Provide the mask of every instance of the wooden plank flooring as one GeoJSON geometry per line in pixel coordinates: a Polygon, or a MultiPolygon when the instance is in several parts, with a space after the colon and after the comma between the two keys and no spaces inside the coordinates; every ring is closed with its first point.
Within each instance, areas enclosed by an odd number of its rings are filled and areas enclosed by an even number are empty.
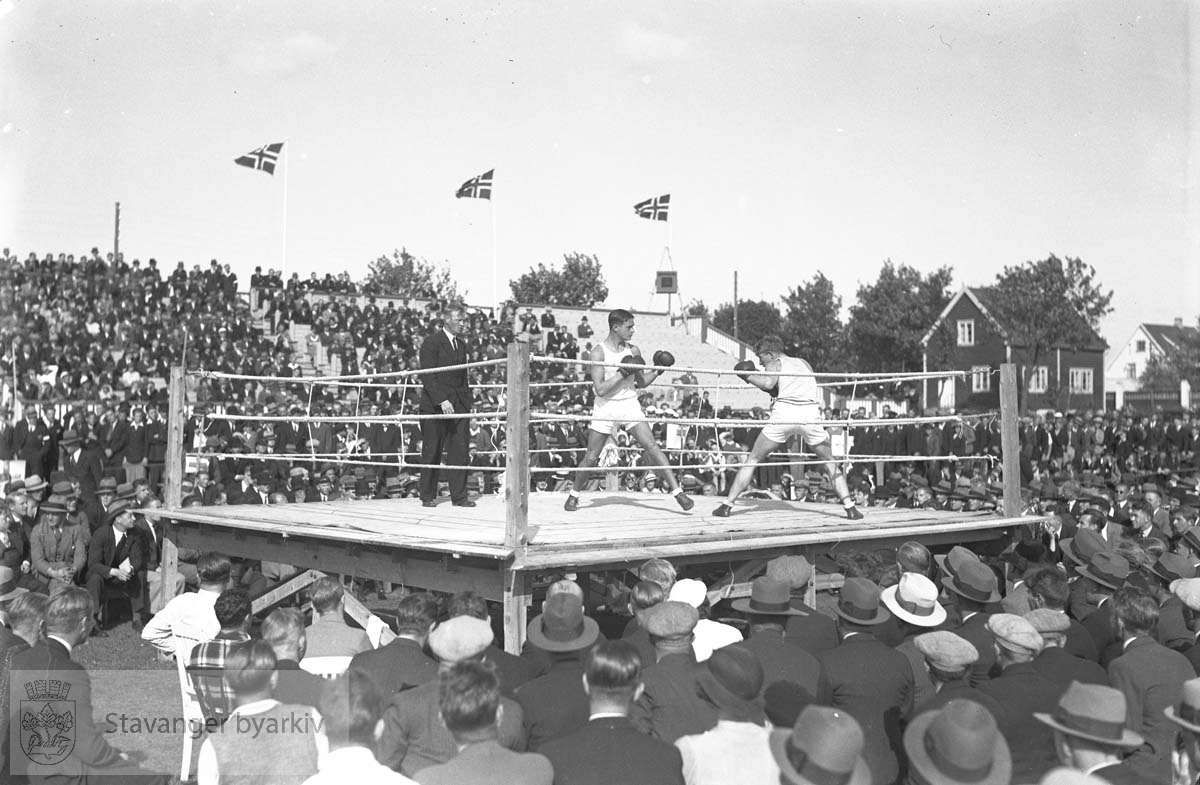
{"type": "Polygon", "coordinates": [[[624,492],[584,494],[579,510],[569,514],[562,509],[565,494],[531,494],[529,498],[529,543],[515,552],[504,545],[504,502],[499,494],[481,497],[474,508],[458,508],[443,500],[436,509],[425,508],[416,499],[312,503],[273,506],[243,505],[183,509],[168,513],[175,520],[291,536],[301,535],[359,544],[504,559],[513,558],[515,567],[526,569],[608,563],[616,560],[708,554],[912,536],[939,535],[943,540],[960,532],[965,540],[979,539],[981,531],[1037,522],[1036,518],[1005,519],[992,514],[873,508],[865,510],[866,520],[850,522],[837,505],[758,500],[739,502],[730,518],[711,517],[719,499],[695,496],[696,507],[684,513],[669,495],[624,492]]]}

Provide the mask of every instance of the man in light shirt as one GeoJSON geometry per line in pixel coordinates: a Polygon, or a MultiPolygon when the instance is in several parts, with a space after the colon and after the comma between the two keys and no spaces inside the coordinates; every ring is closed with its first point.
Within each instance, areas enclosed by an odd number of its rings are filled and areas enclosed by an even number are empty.
{"type": "Polygon", "coordinates": [[[384,702],[375,684],[368,679],[352,679],[344,675],[326,687],[320,705],[329,752],[319,772],[306,780],[303,785],[340,785],[350,781],[358,785],[413,785],[413,780],[380,764],[376,759],[373,750],[383,730],[382,712],[384,702]]]}
{"type": "Polygon", "coordinates": [[[164,655],[186,658],[196,643],[213,639],[221,629],[214,611],[215,600],[230,584],[231,562],[228,557],[217,553],[203,553],[197,561],[197,571],[200,581],[199,591],[176,596],[148,622],[142,632],[142,639],[150,643],[164,655]]]}

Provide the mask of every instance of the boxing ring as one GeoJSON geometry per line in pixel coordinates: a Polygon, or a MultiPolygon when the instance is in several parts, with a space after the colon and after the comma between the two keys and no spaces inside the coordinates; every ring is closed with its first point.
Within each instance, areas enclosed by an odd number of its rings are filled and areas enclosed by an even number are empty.
{"type": "MultiPolygon", "coordinates": [[[[441,592],[472,590],[503,605],[506,648],[518,652],[523,641],[535,580],[550,572],[592,573],[634,567],[650,557],[663,557],[677,564],[723,565],[729,569],[726,579],[709,591],[713,599],[746,594],[746,583],[775,555],[801,552],[811,560],[840,546],[874,549],[916,540],[931,546],[1008,541],[1018,526],[1037,523],[1039,518],[1019,515],[1015,366],[1001,367],[1001,431],[1005,461],[1004,514],[868,507],[863,521],[846,521],[840,505],[759,499],[740,501],[729,518],[710,516],[720,497],[694,496],[696,508],[684,513],[669,494],[610,491],[586,492],[577,512],[563,511],[564,493],[531,492],[531,475],[541,470],[531,467],[530,422],[575,417],[530,410],[530,363],[564,361],[532,356],[529,343],[520,339],[511,344],[506,361],[505,409],[464,415],[393,415],[355,419],[417,424],[421,417],[467,417],[502,422],[506,435],[502,493],[479,496],[473,508],[451,506],[448,500],[431,510],[415,498],[335,501],[291,504],[182,507],[185,405],[183,369],[171,370],[165,507],[158,513],[174,522],[164,532],[163,586],[173,588],[179,547],[215,550],[237,557],[290,564],[301,569],[300,575],[254,601],[257,612],[310,584],[320,570],[441,592]]],[[[682,418],[673,423],[752,427],[762,421],[682,418]]],[[[280,379],[286,383],[338,384],[334,378],[280,379]]],[[[369,612],[352,602],[347,610],[364,626],[369,612]]],[[[288,460],[323,460],[328,456],[314,453],[278,456],[288,460]]],[[[890,456],[853,456],[854,463],[897,460],[890,456]]],[[[405,378],[410,386],[421,371],[375,375],[405,378]]],[[[893,424],[897,421],[855,420],[854,425],[893,424]]],[[[935,417],[899,421],[942,422],[959,418],[935,417]]],[[[696,369],[720,377],[734,372],[696,369]]],[[[309,417],[314,423],[344,418],[309,417]]],[[[271,417],[242,417],[261,422],[271,417]]]]}

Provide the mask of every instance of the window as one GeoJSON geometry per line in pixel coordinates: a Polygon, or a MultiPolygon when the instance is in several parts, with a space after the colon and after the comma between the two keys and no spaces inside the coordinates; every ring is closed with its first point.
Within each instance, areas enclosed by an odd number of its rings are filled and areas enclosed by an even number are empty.
{"type": "Polygon", "coordinates": [[[1135,380],[1138,378],[1137,371],[1137,367],[1135,363],[1131,363],[1126,365],[1125,370],[1125,375],[1127,379],[1131,380],[1135,380]]]}
{"type": "Polygon", "coordinates": [[[1045,393],[1048,386],[1048,366],[1036,366],[1031,369],[1028,392],[1031,393],[1045,393]]]}
{"type": "Polygon", "coordinates": [[[973,319],[961,319],[957,321],[957,346],[975,346],[975,324],[973,319]]]}
{"type": "Polygon", "coordinates": [[[1137,340],[1135,343],[1135,349],[1136,353],[1146,353],[1146,340],[1137,340]]]}
{"type": "Polygon", "coordinates": [[[987,366],[973,366],[971,370],[971,382],[972,392],[977,393],[990,392],[991,388],[991,368],[987,366]]]}
{"type": "Polygon", "coordinates": [[[1090,394],[1093,392],[1093,369],[1072,367],[1069,371],[1069,378],[1070,392],[1073,394],[1079,393],[1090,394]]]}

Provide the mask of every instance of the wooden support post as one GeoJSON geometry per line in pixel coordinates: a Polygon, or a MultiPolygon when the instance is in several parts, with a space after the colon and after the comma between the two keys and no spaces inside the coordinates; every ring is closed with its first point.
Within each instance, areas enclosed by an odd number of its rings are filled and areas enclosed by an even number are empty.
{"type": "Polygon", "coordinates": [[[519,656],[523,645],[528,621],[528,609],[532,602],[532,583],[530,573],[523,570],[514,570],[507,566],[502,569],[503,583],[503,614],[505,651],[519,656]]]}
{"type": "Polygon", "coordinates": [[[1000,391],[1001,443],[1003,467],[1003,513],[1005,517],[1018,517],[1021,511],[1020,484],[1021,486],[1018,426],[1018,381],[1016,365],[1011,363],[1003,363],[1000,367],[1000,391]]]}
{"type": "MultiPolygon", "coordinates": [[[[182,478],[184,466],[183,446],[184,400],[184,368],[174,365],[170,370],[167,433],[167,451],[163,475],[165,508],[172,510],[180,509],[182,503],[182,478]]],[[[162,526],[163,538],[161,565],[161,581],[162,603],[168,603],[175,595],[178,571],[178,553],[172,526],[162,526]]]]}
{"type": "Polygon", "coordinates": [[[530,345],[527,335],[522,334],[508,347],[506,423],[505,514],[505,545],[514,548],[521,547],[525,542],[528,519],[528,497],[530,490],[529,430],[530,416],[530,345]]]}

